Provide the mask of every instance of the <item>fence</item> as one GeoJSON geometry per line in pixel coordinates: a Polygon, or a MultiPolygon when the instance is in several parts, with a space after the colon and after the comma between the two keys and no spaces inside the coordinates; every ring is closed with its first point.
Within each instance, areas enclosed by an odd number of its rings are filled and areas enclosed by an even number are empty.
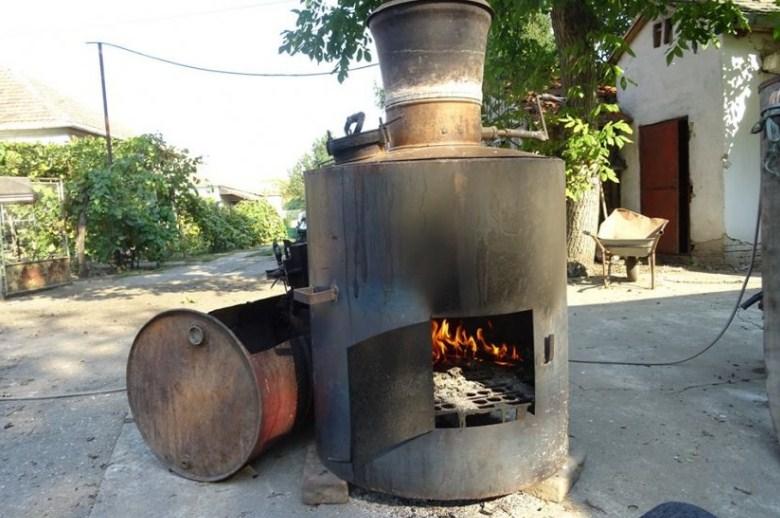
{"type": "Polygon", "coordinates": [[[71,280],[69,247],[64,216],[64,189],[61,181],[52,179],[39,179],[31,183],[35,194],[33,203],[0,203],[0,282],[1,293],[3,297],[66,284],[71,280]]]}

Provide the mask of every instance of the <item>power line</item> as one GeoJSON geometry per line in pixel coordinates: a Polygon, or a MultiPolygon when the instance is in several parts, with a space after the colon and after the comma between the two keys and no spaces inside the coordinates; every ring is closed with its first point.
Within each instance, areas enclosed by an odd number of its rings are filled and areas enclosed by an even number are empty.
{"type": "MultiPolygon", "coordinates": [[[[309,77],[328,76],[336,74],[336,71],[324,72],[298,73],[276,73],[254,72],[247,72],[217,69],[187,64],[132,49],[108,42],[96,41],[85,42],[91,45],[97,45],[101,44],[105,46],[111,47],[152,60],[184,68],[205,72],[229,75],[256,77],[309,77]]],[[[349,69],[350,72],[376,67],[378,63],[374,63],[349,69]]]]}

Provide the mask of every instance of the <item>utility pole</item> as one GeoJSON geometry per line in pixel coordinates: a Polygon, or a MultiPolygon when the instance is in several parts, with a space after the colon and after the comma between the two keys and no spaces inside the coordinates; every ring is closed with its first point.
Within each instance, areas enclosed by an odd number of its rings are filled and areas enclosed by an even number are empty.
{"type": "Polygon", "coordinates": [[[97,43],[99,57],[100,75],[101,80],[102,96],[105,130],[105,134],[107,149],[107,159],[109,168],[113,162],[112,142],[111,139],[106,90],[104,66],[102,47],[102,42],[97,43]]]}

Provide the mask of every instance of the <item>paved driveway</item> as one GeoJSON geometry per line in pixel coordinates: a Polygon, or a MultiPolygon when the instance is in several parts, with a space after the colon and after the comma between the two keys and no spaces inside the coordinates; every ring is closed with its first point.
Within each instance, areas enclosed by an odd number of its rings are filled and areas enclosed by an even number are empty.
{"type": "MultiPolygon", "coordinates": [[[[0,402],[0,515],[5,516],[137,516],[386,517],[539,517],[548,516],[635,517],[664,500],[683,500],[702,505],[723,518],[780,516],[780,500],[773,489],[780,486],[780,450],[768,415],[761,345],[761,312],[742,312],[717,348],[693,362],[672,368],[571,365],[571,435],[589,455],[582,478],[564,505],[548,504],[522,494],[486,502],[446,507],[409,502],[353,489],[351,502],[344,506],[311,508],[300,505],[300,475],[307,436],[292,437],[232,479],[219,484],[197,484],[168,473],[147,450],[127,416],[128,408],[123,394],[18,403],[0,402]]],[[[127,352],[135,332],[146,320],[162,310],[184,306],[205,311],[270,295],[263,273],[270,260],[242,252],[207,262],[148,274],[91,281],[0,304],[0,395],[31,395],[105,389],[122,386],[127,352]]],[[[616,283],[609,291],[589,282],[569,285],[570,357],[587,359],[661,361],[680,358],[700,349],[714,337],[732,307],[741,280],[739,275],[690,272],[663,267],[659,289],[652,291],[640,284],[616,283]]],[[[750,285],[752,291],[761,283],[755,278],[750,285]]]]}
{"type": "MultiPolygon", "coordinates": [[[[158,312],[177,307],[188,307],[206,311],[267,296],[271,284],[265,280],[264,270],[273,266],[273,258],[248,251],[220,257],[212,261],[171,268],[151,273],[80,281],[70,286],[0,302],[0,397],[60,394],[123,387],[126,357],[135,334],[142,324],[158,312]]],[[[107,395],[69,399],[0,403],[0,516],[33,516],[82,517],[89,514],[128,410],[124,392],[107,395]]]]}

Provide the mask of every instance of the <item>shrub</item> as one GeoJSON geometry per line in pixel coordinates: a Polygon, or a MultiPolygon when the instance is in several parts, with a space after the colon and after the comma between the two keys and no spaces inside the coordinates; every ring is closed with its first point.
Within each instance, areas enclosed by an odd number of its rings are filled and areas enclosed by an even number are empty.
{"type": "Polygon", "coordinates": [[[249,221],[245,217],[226,207],[220,205],[210,200],[200,200],[196,212],[193,216],[194,221],[200,230],[204,242],[209,252],[222,252],[236,249],[247,248],[253,244],[249,229],[249,221]]]}
{"type": "MultiPolygon", "coordinates": [[[[140,260],[162,261],[176,254],[193,255],[206,252],[221,252],[247,248],[285,237],[286,233],[281,219],[266,200],[242,202],[234,210],[200,198],[195,187],[195,173],[200,160],[189,156],[188,151],[169,146],[159,135],[147,135],[115,142],[113,164],[107,168],[103,139],[84,138],[63,145],[12,143],[0,143],[0,175],[59,178],[63,180],[67,194],[65,227],[73,243],[79,215],[86,215],[86,253],[92,261],[113,264],[120,268],[137,266],[140,260]]],[[[33,216],[38,223],[13,236],[15,248],[26,258],[42,258],[55,253],[55,230],[63,230],[55,227],[52,201],[42,197],[42,203],[19,209],[19,216],[31,220],[33,216]]]]}
{"type": "Polygon", "coordinates": [[[253,241],[251,245],[259,245],[271,243],[275,240],[280,240],[286,238],[287,232],[283,220],[275,209],[264,199],[250,201],[243,201],[237,204],[234,211],[246,219],[249,225],[248,229],[253,241]]]}

